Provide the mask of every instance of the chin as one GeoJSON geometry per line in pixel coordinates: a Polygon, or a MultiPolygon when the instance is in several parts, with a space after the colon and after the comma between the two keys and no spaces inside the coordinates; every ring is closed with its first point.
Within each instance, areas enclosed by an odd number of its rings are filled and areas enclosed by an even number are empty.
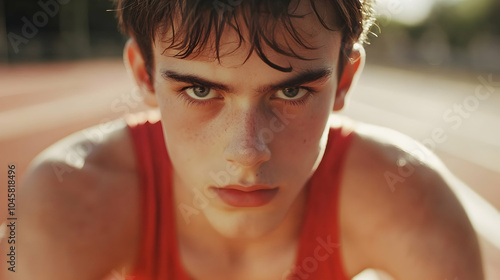
{"type": "Polygon", "coordinates": [[[215,230],[224,237],[234,239],[257,239],[264,236],[277,228],[279,224],[283,221],[285,214],[281,215],[275,211],[271,213],[268,211],[254,211],[247,209],[243,209],[236,211],[226,211],[212,208],[210,209],[205,209],[204,215],[215,230]]]}

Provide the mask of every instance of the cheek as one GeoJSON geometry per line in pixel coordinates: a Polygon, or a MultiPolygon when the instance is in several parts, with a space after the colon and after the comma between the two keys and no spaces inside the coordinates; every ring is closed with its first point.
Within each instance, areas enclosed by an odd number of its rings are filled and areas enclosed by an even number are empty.
{"type": "Polygon", "coordinates": [[[311,165],[316,161],[321,145],[321,139],[327,124],[329,114],[324,111],[317,111],[299,120],[285,137],[289,137],[289,145],[286,149],[294,152],[289,153],[289,157],[292,157],[298,159],[306,165],[311,165]]]}
{"type": "Polygon", "coordinates": [[[273,149],[276,155],[279,155],[283,164],[291,164],[294,171],[295,169],[298,173],[309,172],[320,154],[323,143],[321,142],[323,134],[327,125],[333,103],[333,94],[327,94],[327,95],[315,97],[315,99],[308,110],[297,115],[290,123],[279,137],[279,140],[273,145],[273,149]]]}
{"type": "Polygon", "coordinates": [[[199,125],[195,122],[191,122],[186,120],[167,120],[167,116],[161,119],[165,120],[164,129],[166,136],[166,141],[167,149],[174,154],[180,154],[184,160],[192,160],[207,157],[218,150],[216,132],[208,126],[199,125]]]}
{"type": "Polygon", "coordinates": [[[162,123],[164,132],[166,145],[172,160],[196,163],[199,158],[207,157],[212,149],[217,149],[217,133],[212,125],[208,121],[210,116],[195,114],[191,113],[182,102],[174,96],[169,97],[159,98],[162,123]]]}
{"type": "Polygon", "coordinates": [[[317,146],[326,126],[333,107],[334,95],[331,88],[327,88],[322,94],[315,96],[310,109],[298,119],[293,132],[298,137],[297,144],[305,147],[309,147],[313,148],[317,146]]]}

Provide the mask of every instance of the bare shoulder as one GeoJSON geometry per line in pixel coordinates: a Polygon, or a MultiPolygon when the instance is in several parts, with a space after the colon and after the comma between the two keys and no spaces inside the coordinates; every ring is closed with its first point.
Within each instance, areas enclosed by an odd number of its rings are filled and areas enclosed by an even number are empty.
{"type": "Polygon", "coordinates": [[[18,197],[20,222],[23,229],[20,233],[19,242],[24,250],[18,254],[25,259],[18,261],[24,265],[18,269],[26,275],[22,279],[33,279],[35,274],[40,279],[100,279],[117,267],[130,264],[137,250],[139,212],[137,186],[138,182],[135,170],[135,159],[130,136],[125,123],[121,121],[116,121],[109,124],[106,129],[101,126],[78,132],[56,143],[40,154],[33,162],[22,183],[18,197]],[[51,251],[50,258],[45,255],[51,251]]]}
{"type": "Polygon", "coordinates": [[[348,271],[355,275],[365,268],[374,268],[384,270],[398,279],[475,279],[482,279],[481,261],[475,233],[461,205],[452,191],[452,175],[435,155],[423,146],[409,137],[390,129],[360,123],[356,128],[345,164],[341,195],[341,218],[342,240],[346,245],[343,255],[348,271]]]}

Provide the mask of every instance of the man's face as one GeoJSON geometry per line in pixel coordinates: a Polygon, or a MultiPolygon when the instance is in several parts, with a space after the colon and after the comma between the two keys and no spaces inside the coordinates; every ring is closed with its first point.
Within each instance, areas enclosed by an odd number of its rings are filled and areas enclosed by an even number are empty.
{"type": "Polygon", "coordinates": [[[201,212],[215,229],[225,236],[240,237],[254,237],[261,236],[277,227],[289,211],[322,158],[326,142],[328,117],[332,110],[337,86],[337,67],[341,36],[340,32],[330,32],[323,28],[313,14],[297,20],[296,26],[302,27],[302,35],[318,50],[306,50],[295,46],[294,51],[308,58],[318,58],[310,61],[292,58],[265,49],[266,56],[274,63],[283,67],[292,66],[294,71],[287,73],[272,69],[254,53],[242,64],[248,53],[248,45],[243,45],[235,51],[238,38],[234,32],[226,32],[222,39],[221,63],[213,59],[214,53],[208,50],[197,57],[182,59],[171,57],[177,52],[170,50],[164,52],[167,45],[158,43],[154,47],[155,70],[154,75],[154,89],[159,105],[166,144],[174,169],[174,181],[178,192],[186,194],[192,199],[177,206],[181,212],[193,208],[201,212]],[[236,206],[214,192],[217,188],[235,184],[244,187],[259,185],[274,188],[272,200],[265,200],[271,196],[239,197],[241,204],[236,206]],[[247,207],[248,203],[261,206],[247,207]]]}

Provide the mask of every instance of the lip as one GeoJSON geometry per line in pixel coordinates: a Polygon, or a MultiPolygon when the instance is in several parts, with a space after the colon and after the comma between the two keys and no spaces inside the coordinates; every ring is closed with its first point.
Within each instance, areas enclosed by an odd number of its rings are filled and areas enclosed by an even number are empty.
{"type": "Polygon", "coordinates": [[[268,204],[276,195],[279,189],[278,187],[273,187],[262,185],[256,185],[247,187],[238,185],[229,185],[227,186],[218,188],[217,186],[213,188],[216,194],[227,204],[234,207],[259,207],[268,204]]]}

